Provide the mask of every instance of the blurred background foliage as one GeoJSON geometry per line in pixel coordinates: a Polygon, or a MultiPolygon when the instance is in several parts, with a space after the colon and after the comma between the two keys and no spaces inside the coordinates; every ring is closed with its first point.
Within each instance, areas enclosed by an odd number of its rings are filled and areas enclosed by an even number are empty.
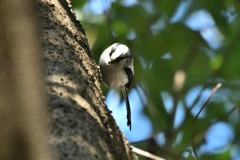
{"type": "MultiPolygon", "coordinates": [[[[72,4],[77,16],[84,28],[93,54],[97,62],[104,49],[115,42],[124,43],[130,47],[134,57],[135,64],[135,80],[129,94],[132,111],[132,118],[133,124],[131,133],[126,125],[126,117],[125,104],[121,95],[118,90],[112,90],[102,87],[106,96],[106,102],[121,129],[132,145],[155,154],[168,160],[189,159],[198,159],[193,152],[193,142],[200,159],[223,160],[229,159],[240,160],[240,121],[239,117],[240,85],[240,1],[233,0],[110,0],[72,0],[72,4]],[[200,109],[206,101],[212,90],[220,81],[223,85],[213,96],[208,104],[200,114],[195,123],[193,121],[200,109]],[[193,131],[193,124],[196,129],[193,131]]],[[[140,160],[146,158],[139,156],[140,160]]]]}

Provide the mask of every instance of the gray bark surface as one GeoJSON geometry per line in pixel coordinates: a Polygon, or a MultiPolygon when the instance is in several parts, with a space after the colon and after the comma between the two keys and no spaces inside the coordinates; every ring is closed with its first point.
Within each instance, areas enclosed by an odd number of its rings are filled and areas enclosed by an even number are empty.
{"type": "Polygon", "coordinates": [[[121,160],[134,159],[138,159],[132,152],[128,143],[122,134],[106,106],[101,90],[99,80],[99,71],[90,51],[86,37],[81,25],[69,7],[69,3],[63,0],[38,0],[39,11],[40,15],[42,32],[41,43],[43,55],[43,61],[44,75],[45,75],[49,105],[48,113],[50,126],[50,134],[48,141],[55,153],[58,160],[68,160],[81,159],[85,160],[98,159],[102,160],[109,159],[117,159],[121,160]]]}

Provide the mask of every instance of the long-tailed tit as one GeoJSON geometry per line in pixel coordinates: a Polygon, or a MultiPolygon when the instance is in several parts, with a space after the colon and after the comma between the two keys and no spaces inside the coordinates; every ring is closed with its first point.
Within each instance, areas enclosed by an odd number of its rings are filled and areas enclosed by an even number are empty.
{"type": "Polygon", "coordinates": [[[130,128],[131,131],[131,112],[127,91],[129,89],[134,77],[134,73],[133,60],[131,53],[129,49],[126,45],[118,43],[115,43],[111,45],[111,46],[104,50],[100,57],[99,63],[103,81],[107,87],[116,87],[121,89],[123,93],[126,102],[127,116],[127,124],[130,128]]]}

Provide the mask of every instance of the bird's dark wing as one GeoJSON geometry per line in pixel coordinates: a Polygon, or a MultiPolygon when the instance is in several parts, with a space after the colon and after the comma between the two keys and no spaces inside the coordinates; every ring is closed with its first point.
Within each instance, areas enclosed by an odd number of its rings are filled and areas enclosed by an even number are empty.
{"type": "Polygon", "coordinates": [[[125,85],[126,89],[129,89],[133,80],[134,77],[133,74],[132,70],[130,68],[126,67],[127,68],[124,68],[126,75],[128,76],[128,80],[129,80],[127,84],[125,85]]]}

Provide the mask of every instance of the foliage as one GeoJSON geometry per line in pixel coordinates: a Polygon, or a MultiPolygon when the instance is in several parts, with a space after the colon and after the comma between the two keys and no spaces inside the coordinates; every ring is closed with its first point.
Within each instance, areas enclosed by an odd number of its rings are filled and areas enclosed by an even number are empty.
{"type": "Polygon", "coordinates": [[[81,1],[73,0],[74,7],[80,17],[90,43],[97,62],[101,53],[106,47],[115,42],[119,42],[127,44],[131,49],[134,56],[135,64],[135,84],[132,88],[140,87],[144,92],[147,99],[144,109],[145,114],[150,118],[153,128],[152,135],[147,139],[140,142],[135,142],[134,145],[167,159],[196,159],[192,149],[192,141],[194,141],[200,159],[235,159],[240,158],[239,150],[240,134],[239,108],[240,94],[240,16],[239,17],[240,5],[239,1],[229,0],[220,0],[216,1],[206,0],[186,0],[178,1],[170,0],[166,1],[162,0],[142,0],[136,1],[132,0],[127,3],[126,0],[110,2],[106,0],[98,1],[88,1],[84,4],[77,4],[81,1]],[[207,106],[201,113],[196,122],[195,131],[193,133],[193,120],[213,88],[220,81],[223,85],[214,95],[207,106]],[[155,137],[162,133],[165,142],[160,144],[158,138],[155,137]],[[94,3],[99,7],[91,8],[91,3],[94,3]],[[216,130],[211,129],[220,125],[220,129],[216,130]],[[166,100],[171,101],[171,105],[167,105],[166,100]],[[176,118],[179,113],[181,118],[176,118]],[[223,137],[228,140],[222,141],[223,137]]]}

